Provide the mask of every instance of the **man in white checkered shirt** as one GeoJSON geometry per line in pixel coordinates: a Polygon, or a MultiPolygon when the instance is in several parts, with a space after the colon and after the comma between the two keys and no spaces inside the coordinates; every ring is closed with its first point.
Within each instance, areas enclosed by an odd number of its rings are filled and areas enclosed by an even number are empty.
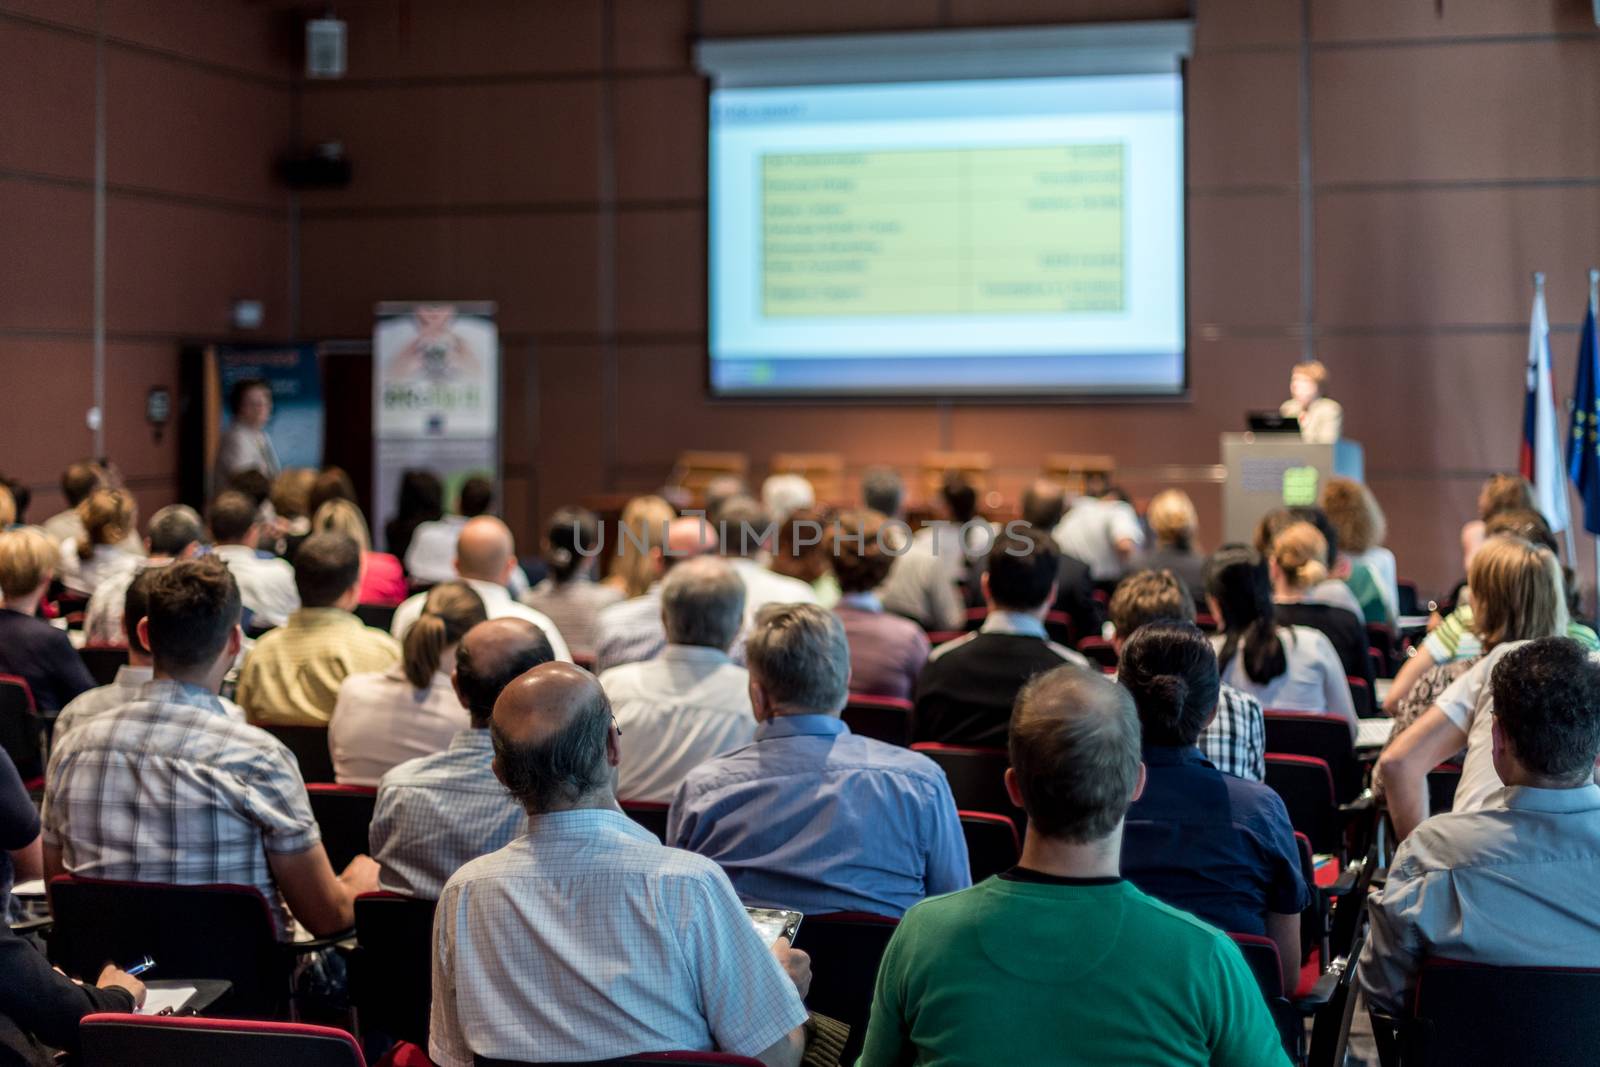
{"type": "Polygon", "coordinates": [[[665,847],[618,809],[611,784],[622,741],[603,690],[593,676],[567,663],[538,666],[508,687],[494,707],[492,722],[496,773],[529,812],[529,832],[505,848],[467,864],[449,880],[439,902],[435,928],[430,1058],[442,1067],[471,1067],[475,1057],[540,1062],[604,1061],[649,1052],[713,1049],[794,1067],[804,1052],[809,959],[781,939],[770,948],[756,932],[723,872],[708,859],[665,847]]]}
{"type": "MultiPolygon", "coordinates": [[[[1257,699],[1222,683],[1216,713],[1203,731],[1197,744],[1208,761],[1223,773],[1258,782],[1263,780],[1265,768],[1264,714],[1257,699]]],[[[1120,653],[1121,645],[1141,626],[1160,619],[1193,622],[1195,617],[1191,593],[1170,570],[1148,570],[1129,575],[1119,584],[1109,606],[1109,615],[1116,632],[1114,643],[1120,653]]]]}
{"type": "Polygon", "coordinates": [[[154,674],[132,701],[75,727],[50,756],[42,817],[46,876],[66,873],[86,877],[168,884],[240,884],[259,889],[272,907],[281,937],[289,937],[288,912],[314,934],[326,935],[350,928],[356,894],[377,889],[376,863],[361,855],[337,878],[329,865],[295,759],[284,745],[266,732],[231,719],[216,693],[241,644],[239,591],[225,564],[211,557],[160,567],[147,581],[148,615],[138,623],[138,637],[153,652],[154,674]]]}

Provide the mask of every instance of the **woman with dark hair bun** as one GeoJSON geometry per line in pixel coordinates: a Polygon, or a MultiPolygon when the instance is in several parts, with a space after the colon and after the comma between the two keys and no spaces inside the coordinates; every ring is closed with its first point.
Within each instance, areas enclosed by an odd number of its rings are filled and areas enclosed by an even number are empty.
{"type": "Polygon", "coordinates": [[[551,516],[544,535],[544,559],[549,569],[548,576],[522,596],[521,602],[552,619],[573,654],[582,657],[593,656],[596,645],[595,620],[601,609],[624,598],[622,589],[593,581],[600,555],[600,530],[597,515],[581,507],[562,507],[551,516]]]}

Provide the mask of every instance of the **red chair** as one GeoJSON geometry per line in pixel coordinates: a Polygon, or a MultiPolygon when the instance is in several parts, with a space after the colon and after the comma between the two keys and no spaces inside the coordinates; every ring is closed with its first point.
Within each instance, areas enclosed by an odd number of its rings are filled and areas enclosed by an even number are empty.
{"type": "Polygon", "coordinates": [[[39,714],[28,682],[19,676],[0,674],[0,747],[9,755],[25,785],[31,791],[43,788],[46,721],[39,714]]]}
{"type": "Polygon", "coordinates": [[[966,632],[970,632],[979,630],[987,618],[989,611],[985,605],[981,607],[970,607],[966,609],[964,617],[964,628],[966,632]]]}
{"type": "Polygon", "coordinates": [[[1358,717],[1367,718],[1376,715],[1377,711],[1372,688],[1364,678],[1353,676],[1347,676],[1347,684],[1350,691],[1354,708],[1358,717]]]}
{"type": "Polygon", "coordinates": [[[334,783],[335,775],[328,743],[328,729],[324,726],[265,725],[261,727],[284,743],[295,757],[299,766],[303,781],[307,783],[334,783]]]}
{"type": "Polygon", "coordinates": [[[868,913],[839,913],[805,917],[795,938],[794,947],[810,954],[814,976],[806,1001],[807,1008],[848,1024],[852,1030],[839,1062],[854,1063],[861,1049],[870,1011],[879,963],[899,920],[868,913]]]}
{"type": "Polygon", "coordinates": [[[108,685],[113,683],[120,668],[128,664],[129,658],[128,648],[123,647],[90,645],[79,649],[79,653],[91,675],[99,685],[108,685]]]}
{"type": "Polygon", "coordinates": [[[1265,754],[1265,782],[1284,800],[1293,828],[1307,837],[1314,851],[1339,855],[1344,853],[1343,827],[1344,821],[1337,802],[1332,775],[1325,760],[1316,757],[1269,751],[1265,754]]]}
{"type": "Polygon", "coordinates": [[[638,824],[651,832],[660,840],[665,843],[668,823],[669,804],[663,802],[619,800],[619,804],[623,811],[638,824]]]}
{"type": "Polygon", "coordinates": [[[959,811],[959,816],[969,856],[969,865],[973,884],[1017,866],[1021,856],[1021,842],[1015,824],[1009,816],[977,811],[959,811]]]}
{"type": "Polygon", "coordinates": [[[322,834],[322,842],[335,872],[340,871],[358,855],[370,853],[369,828],[373,817],[377,790],[373,787],[324,783],[311,783],[306,786],[311,808],[322,834]]]}
{"type": "Polygon", "coordinates": [[[1009,754],[1003,749],[959,746],[928,742],[912,744],[912,749],[929,757],[944,770],[958,809],[1010,816],[1020,826],[1026,826],[1026,815],[1021,809],[1013,805],[1004,785],[1004,774],[1009,765],[1009,754]]]}
{"type": "Polygon", "coordinates": [[[1066,611],[1052,610],[1046,613],[1044,621],[1047,634],[1050,639],[1068,648],[1073,648],[1079,638],[1070,615],[1066,611]]]}
{"type": "Polygon", "coordinates": [[[124,1067],[131,1064],[225,1064],[229,1067],[281,1067],[287,1063],[302,1067],[365,1067],[366,1061],[355,1038],[344,1030],[302,1023],[102,1013],[86,1016],[80,1024],[81,1055],[72,1061],[82,1067],[124,1067]]]}
{"type": "Polygon", "coordinates": [[[913,703],[909,700],[892,697],[851,693],[841,717],[853,733],[903,747],[910,745],[913,735],[913,703]]]}
{"type": "Polygon", "coordinates": [[[1119,657],[1115,647],[1110,640],[1097,636],[1086,636],[1078,642],[1077,650],[1103,670],[1114,671],[1118,665],[1119,657]]]}
{"type": "Polygon", "coordinates": [[[432,933],[436,902],[385,892],[359,895],[354,902],[357,944],[349,959],[351,997],[363,1033],[376,1033],[427,1048],[431,1003],[432,933]]]}
{"type": "Polygon", "coordinates": [[[360,604],[354,609],[354,613],[367,626],[381,630],[386,633],[390,631],[397,610],[397,606],[370,604],[360,604]]]}
{"type": "Polygon", "coordinates": [[[1365,935],[1357,938],[1350,955],[1334,960],[1309,989],[1296,996],[1283,990],[1279,951],[1273,939],[1260,935],[1230,933],[1261,989],[1277,1027],[1286,1052],[1296,1064],[1312,1067],[1343,1067],[1355,999],[1353,993],[1355,966],[1365,935]],[[1305,1019],[1312,1018],[1312,1033],[1308,1048],[1305,1031],[1305,1019]]]}
{"type": "Polygon", "coordinates": [[[1429,811],[1430,815],[1452,811],[1455,796],[1460,782],[1463,768],[1459,763],[1443,763],[1427,775],[1427,784],[1429,796],[1429,811]]]}
{"type": "Polygon", "coordinates": [[[1332,776],[1337,804],[1353,802],[1362,792],[1364,785],[1364,768],[1356,756],[1348,722],[1341,717],[1325,713],[1268,709],[1264,713],[1265,747],[1268,752],[1313,756],[1325,761],[1332,776]]]}

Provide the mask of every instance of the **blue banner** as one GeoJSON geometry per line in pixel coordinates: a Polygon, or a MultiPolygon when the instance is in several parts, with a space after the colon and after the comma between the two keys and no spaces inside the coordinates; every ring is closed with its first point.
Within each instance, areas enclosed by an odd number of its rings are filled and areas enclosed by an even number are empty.
{"type": "Polygon", "coordinates": [[[215,351],[221,401],[220,429],[226,431],[233,417],[228,403],[234,383],[249,378],[263,378],[270,385],[273,396],[273,414],[266,428],[282,468],[301,467],[319,469],[322,464],[324,410],[317,350],[315,344],[263,347],[217,345],[215,351]]]}

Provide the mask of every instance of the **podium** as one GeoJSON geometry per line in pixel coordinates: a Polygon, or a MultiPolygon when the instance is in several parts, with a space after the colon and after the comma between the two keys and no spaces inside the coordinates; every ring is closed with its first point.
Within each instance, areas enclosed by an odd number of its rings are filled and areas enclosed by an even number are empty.
{"type": "Polygon", "coordinates": [[[1364,454],[1360,443],[1344,439],[1331,444],[1312,444],[1302,441],[1297,434],[1253,433],[1222,433],[1221,452],[1226,474],[1223,495],[1223,542],[1252,543],[1256,526],[1261,516],[1273,507],[1315,505],[1323,482],[1334,475],[1364,481],[1364,454]]]}

